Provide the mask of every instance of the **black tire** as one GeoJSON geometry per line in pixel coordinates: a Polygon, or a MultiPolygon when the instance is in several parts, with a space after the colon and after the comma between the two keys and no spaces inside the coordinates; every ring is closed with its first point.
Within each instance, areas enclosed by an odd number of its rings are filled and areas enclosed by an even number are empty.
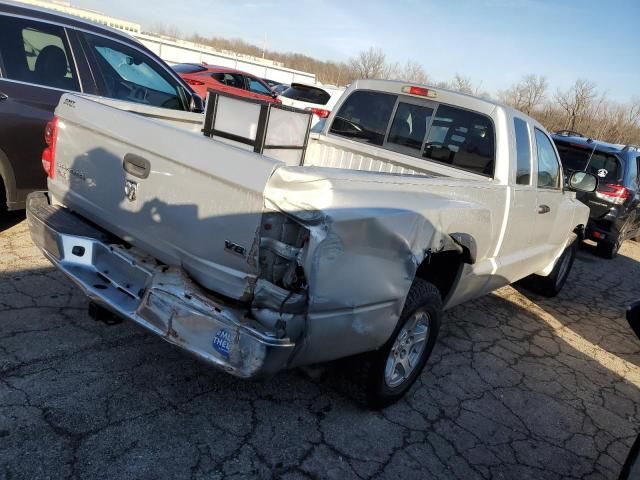
{"type": "Polygon", "coordinates": [[[612,259],[616,257],[619,251],[622,242],[619,238],[614,242],[609,242],[601,241],[597,243],[596,251],[597,255],[603,258],[608,259],[612,259]]]}
{"type": "Polygon", "coordinates": [[[546,297],[555,297],[561,290],[566,282],[572,268],[580,242],[577,238],[570,246],[566,247],[562,254],[559,258],[551,273],[547,276],[531,275],[522,281],[522,285],[528,289],[546,297]]]}
{"type": "MultiPolygon", "coordinates": [[[[422,371],[435,345],[440,326],[442,315],[442,300],[438,289],[432,284],[416,277],[409,291],[398,323],[393,333],[387,342],[378,350],[346,359],[346,375],[343,390],[358,402],[374,409],[385,407],[399,400],[411,387],[422,371]],[[428,324],[425,335],[424,345],[416,359],[410,373],[398,384],[390,387],[387,382],[385,373],[388,361],[394,345],[400,334],[407,331],[404,327],[422,316],[421,323],[425,317],[420,315],[425,312],[428,324]]],[[[408,339],[413,338],[412,333],[408,339]]],[[[413,344],[409,349],[414,349],[413,344]]],[[[411,354],[412,350],[405,357],[411,354]]]]}

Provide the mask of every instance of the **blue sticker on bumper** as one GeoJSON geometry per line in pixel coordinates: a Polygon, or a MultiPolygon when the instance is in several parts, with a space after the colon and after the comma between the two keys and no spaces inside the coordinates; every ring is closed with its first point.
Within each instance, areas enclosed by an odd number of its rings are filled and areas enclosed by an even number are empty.
{"type": "Polygon", "coordinates": [[[212,342],[212,347],[223,356],[226,358],[229,358],[229,353],[231,342],[231,333],[224,329],[219,329],[215,335],[212,342]]]}

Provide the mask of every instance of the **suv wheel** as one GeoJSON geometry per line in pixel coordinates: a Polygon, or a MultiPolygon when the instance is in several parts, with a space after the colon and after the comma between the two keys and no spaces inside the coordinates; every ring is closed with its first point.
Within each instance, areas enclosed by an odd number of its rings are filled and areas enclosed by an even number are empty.
{"type": "Polygon", "coordinates": [[[559,258],[551,273],[547,276],[531,275],[522,280],[522,285],[530,290],[547,297],[554,297],[560,292],[567,280],[577,253],[580,241],[577,238],[572,244],[565,248],[562,254],[559,258]]]}
{"type": "Polygon", "coordinates": [[[614,242],[606,242],[602,241],[597,243],[596,253],[603,258],[612,259],[616,257],[622,243],[622,241],[619,236],[614,242]]]}
{"type": "Polygon", "coordinates": [[[358,401],[372,408],[382,408],[399,400],[411,387],[422,371],[435,345],[442,317],[442,301],[438,289],[429,282],[416,278],[410,289],[400,318],[397,326],[387,343],[378,350],[347,359],[348,374],[345,379],[344,390],[358,401]]]}

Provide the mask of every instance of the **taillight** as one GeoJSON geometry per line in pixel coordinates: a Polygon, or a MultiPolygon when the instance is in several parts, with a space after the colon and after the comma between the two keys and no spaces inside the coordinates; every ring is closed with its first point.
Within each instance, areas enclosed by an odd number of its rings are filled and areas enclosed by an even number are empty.
{"type": "Polygon", "coordinates": [[[597,191],[595,192],[597,197],[601,199],[609,202],[614,204],[621,205],[631,196],[631,191],[627,188],[621,185],[613,184],[605,184],[599,186],[597,191]]]}
{"type": "Polygon", "coordinates": [[[310,109],[313,113],[314,114],[321,118],[326,118],[330,115],[330,111],[328,110],[317,108],[310,108],[310,109]]]}
{"type": "Polygon", "coordinates": [[[201,81],[187,78],[186,80],[185,78],[186,83],[193,86],[200,86],[205,85],[205,83],[201,81]]]}
{"type": "Polygon", "coordinates": [[[47,123],[44,132],[44,138],[46,145],[47,145],[42,154],[42,165],[45,172],[49,178],[54,179],[55,165],[56,145],[58,133],[58,128],[59,118],[54,116],[54,118],[47,123]]]}

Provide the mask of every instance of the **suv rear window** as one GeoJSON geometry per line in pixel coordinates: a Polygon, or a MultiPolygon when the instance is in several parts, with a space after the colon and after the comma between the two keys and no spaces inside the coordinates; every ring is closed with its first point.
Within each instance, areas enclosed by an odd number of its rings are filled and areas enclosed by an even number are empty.
{"type": "Polygon", "coordinates": [[[563,167],[569,173],[587,168],[587,171],[598,176],[601,182],[613,183],[617,183],[621,176],[622,172],[620,161],[615,155],[608,153],[595,150],[589,161],[589,158],[593,148],[583,148],[577,147],[561,142],[555,142],[562,161],[563,167]]]}
{"type": "Polygon", "coordinates": [[[300,85],[292,85],[280,95],[294,100],[321,105],[326,105],[332,96],[322,89],[315,87],[300,85]]]}
{"type": "Polygon", "coordinates": [[[178,64],[171,67],[175,72],[185,74],[190,74],[195,73],[202,72],[207,70],[207,68],[200,65],[194,64],[178,64]]]}

